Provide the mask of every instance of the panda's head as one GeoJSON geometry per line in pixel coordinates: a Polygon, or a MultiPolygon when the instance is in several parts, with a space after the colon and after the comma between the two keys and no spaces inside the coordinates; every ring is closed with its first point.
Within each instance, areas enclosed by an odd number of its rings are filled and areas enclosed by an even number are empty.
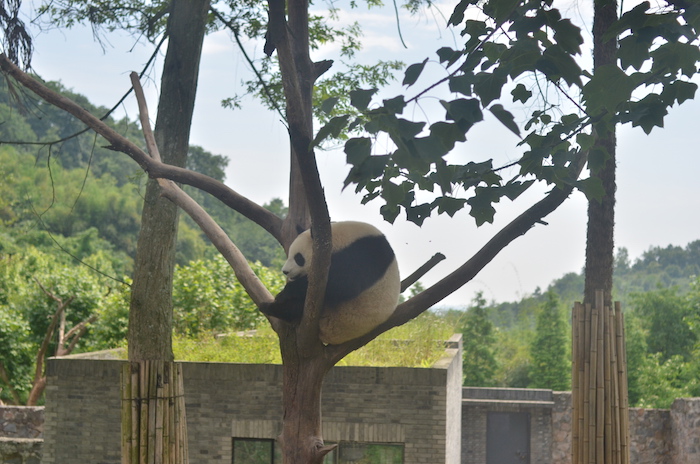
{"type": "Polygon", "coordinates": [[[294,240],[290,246],[287,260],[283,266],[282,271],[285,275],[288,281],[292,281],[304,276],[308,275],[312,254],[312,242],[310,230],[303,232],[294,240]]]}

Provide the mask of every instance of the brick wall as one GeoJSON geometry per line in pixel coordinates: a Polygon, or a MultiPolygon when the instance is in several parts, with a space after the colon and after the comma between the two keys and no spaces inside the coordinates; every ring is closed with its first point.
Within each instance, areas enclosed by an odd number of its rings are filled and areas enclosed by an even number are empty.
{"type": "MultiPolygon", "coordinates": [[[[461,338],[457,338],[434,368],[335,367],[325,378],[323,396],[324,438],[329,441],[350,441],[392,443],[405,443],[405,464],[459,463],[461,409],[458,404],[461,393],[461,338]]],[[[251,365],[212,363],[183,363],[185,389],[190,459],[196,464],[231,462],[232,437],[251,438],[276,438],[280,431],[282,367],[277,365],[251,365]]],[[[121,361],[75,359],[67,358],[49,360],[47,374],[44,464],[63,464],[73,462],[96,464],[119,463],[120,429],[119,368],[121,361]]]]}

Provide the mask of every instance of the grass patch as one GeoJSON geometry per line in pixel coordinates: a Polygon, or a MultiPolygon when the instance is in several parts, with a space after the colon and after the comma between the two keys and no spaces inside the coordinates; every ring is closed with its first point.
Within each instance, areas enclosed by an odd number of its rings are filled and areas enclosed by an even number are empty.
{"type": "MultiPolygon", "coordinates": [[[[453,333],[453,328],[441,318],[430,313],[426,313],[402,326],[393,329],[385,333],[364,347],[352,353],[337,364],[341,366],[410,367],[430,367],[443,356],[445,349],[444,343],[453,333]]],[[[218,362],[264,364],[282,364],[277,337],[267,324],[257,330],[255,335],[235,335],[219,337],[205,335],[193,340],[176,336],[172,342],[176,360],[199,362],[218,362]]]]}

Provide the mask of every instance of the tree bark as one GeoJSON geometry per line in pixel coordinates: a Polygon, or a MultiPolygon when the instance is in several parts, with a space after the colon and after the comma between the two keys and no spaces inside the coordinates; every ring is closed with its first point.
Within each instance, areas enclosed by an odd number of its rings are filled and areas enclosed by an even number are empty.
{"type": "MultiPolygon", "coordinates": [[[[146,190],[142,219],[135,260],[129,319],[129,360],[173,360],[171,339],[172,325],[172,287],[178,219],[178,208],[162,196],[157,182],[149,180],[146,190]]],[[[171,5],[167,31],[169,42],[164,64],[161,85],[161,92],[155,130],[155,136],[165,163],[181,167],[185,165],[189,144],[189,136],[197,84],[202,44],[206,26],[209,0],[190,1],[174,0],[171,5]]]]}
{"type": "MultiPolygon", "coordinates": [[[[591,175],[600,179],[605,193],[601,201],[589,200],[585,270],[584,304],[594,304],[596,290],[603,290],[606,305],[612,305],[612,288],[614,245],[614,224],[616,153],[616,132],[614,123],[609,122],[599,125],[596,147],[608,155],[603,167],[591,175]]],[[[593,27],[594,45],[594,71],[602,66],[617,64],[617,39],[613,38],[604,43],[603,35],[617,19],[617,2],[613,0],[594,0],[594,23],[593,27]]]]}

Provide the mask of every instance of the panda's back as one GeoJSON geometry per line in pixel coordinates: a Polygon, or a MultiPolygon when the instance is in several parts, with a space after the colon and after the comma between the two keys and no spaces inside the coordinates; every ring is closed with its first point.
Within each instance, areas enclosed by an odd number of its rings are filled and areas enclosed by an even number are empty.
{"type": "Polygon", "coordinates": [[[331,259],[323,314],[320,319],[320,337],[325,344],[339,344],[365,334],[389,318],[398,304],[400,289],[400,279],[398,267],[394,252],[384,235],[371,225],[365,229],[354,227],[346,228],[342,231],[333,230],[334,250],[331,259]],[[338,232],[359,233],[359,236],[338,234],[338,232]]]}
{"type": "Polygon", "coordinates": [[[329,310],[344,302],[355,299],[371,287],[380,283],[392,264],[396,262],[393,250],[384,235],[371,235],[362,237],[354,241],[344,248],[334,253],[331,258],[325,302],[329,310]]]}

